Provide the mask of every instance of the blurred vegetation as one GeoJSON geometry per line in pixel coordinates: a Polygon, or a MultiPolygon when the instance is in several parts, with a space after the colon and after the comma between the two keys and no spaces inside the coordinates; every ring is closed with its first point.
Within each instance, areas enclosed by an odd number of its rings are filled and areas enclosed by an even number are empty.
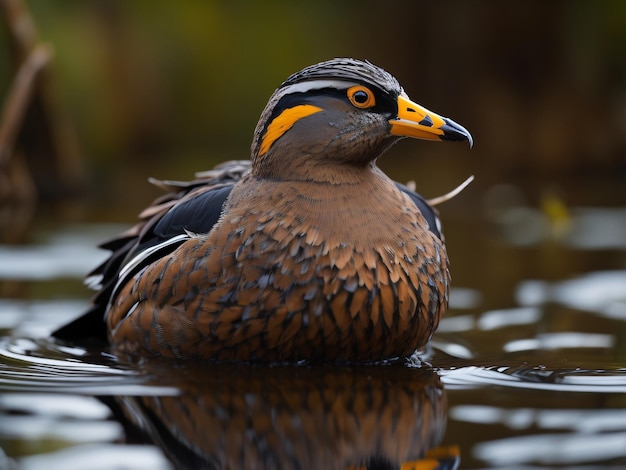
{"type": "MultiPolygon", "coordinates": [[[[57,87],[77,134],[90,182],[80,199],[89,203],[81,219],[128,220],[158,193],[145,182],[148,176],[182,180],[225,159],[247,158],[253,129],[269,95],[289,74],[315,62],[338,56],[365,58],[395,74],[413,100],[464,125],[473,133],[476,145],[470,153],[462,144],[400,143],[379,163],[392,176],[400,180],[415,179],[419,191],[430,197],[447,191],[471,174],[477,174],[474,193],[500,182],[524,183],[537,190],[556,187],[573,204],[626,204],[624,185],[626,167],[626,2],[569,0],[502,2],[483,0],[360,2],[303,1],[229,2],[190,0],[171,2],[148,0],[30,0],[26,1],[42,39],[54,48],[53,70],[57,87]]],[[[7,90],[14,72],[10,51],[0,39],[0,90],[7,90]]],[[[54,185],[39,195],[48,202],[55,194],[54,185]]]]}

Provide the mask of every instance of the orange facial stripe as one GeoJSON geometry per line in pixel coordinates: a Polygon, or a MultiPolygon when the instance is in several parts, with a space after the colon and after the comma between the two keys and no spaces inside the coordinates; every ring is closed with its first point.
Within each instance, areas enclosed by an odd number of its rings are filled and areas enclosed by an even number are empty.
{"type": "Polygon", "coordinates": [[[271,145],[293,126],[297,121],[305,117],[321,111],[323,109],[316,106],[310,105],[299,105],[285,110],[270,123],[262,139],[259,152],[259,155],[263,155],[270,149],[271,145]]]}

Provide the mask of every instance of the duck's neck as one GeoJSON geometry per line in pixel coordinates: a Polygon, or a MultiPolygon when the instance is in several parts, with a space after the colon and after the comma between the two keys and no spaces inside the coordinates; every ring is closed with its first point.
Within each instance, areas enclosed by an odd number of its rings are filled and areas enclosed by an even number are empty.
{"type": "Polygon", "coordinates": [[[381,177],[382,173],[376,165],[374,159],[363,163],[357,163],[335,162],[330,159],[316,158],[300,158],[296,157],[286,158],[270,158],[258,157],[253,159],[251,172],[256,178],[273,181],[297,181],[337,185],[342,184],[361,184],[381,177]]]}

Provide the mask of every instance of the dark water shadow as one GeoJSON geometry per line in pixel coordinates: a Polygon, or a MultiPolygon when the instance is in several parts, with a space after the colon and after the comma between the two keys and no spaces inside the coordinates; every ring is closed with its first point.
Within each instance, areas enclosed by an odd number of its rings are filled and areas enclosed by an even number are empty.
{"type": "Polygon", "coordinates": [[[143,370],[163,383],[174,385],[180,391],[178,396],[115,397],[113,401],[127,421],[160,447],[177,468],[347,468],[351,466],[371,468],[398,468],[401,463],[418,460],[441,442],[445,431],[447,402],[445,392],[437,374],[430,368],[413,369],[398,365],[377,367],[210,366],[186,363],[179,366],[153,362],[141,365],[143,370]]]}

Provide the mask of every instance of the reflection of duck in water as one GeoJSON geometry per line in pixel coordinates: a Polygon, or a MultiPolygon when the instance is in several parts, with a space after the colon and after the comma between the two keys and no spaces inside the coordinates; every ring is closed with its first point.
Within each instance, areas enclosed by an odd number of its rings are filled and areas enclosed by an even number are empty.
{"type": "Polygon", "coordinates": [[[412,102],[394,77],[370,63],[349,59],[335,59],[308,67],[288,78],[271,97],[255,130],[250,163],[231,163],[193,183],[162,184],[175,192],[144,212],[146,222],[106,246],[114,252],[109,260],[95,272],[101,276],[100,292],[91,311],[79,321],[57,332],[58,337],[73,338],[106,334],[118,351],[174,357],[199,357],[212,360],[261,361],[369,361],[410,355],[430,339],[447,305],[449,284],[448,261],[434,210],[421,196],[388,178],[375,164],[377,158],[401,137],[434,140],[472,141],[467,129],[412,102]]]}
{"type": "Polygon", "coordinates": [[[179,396],[122,397],[118,402],[127,421],[140,429],[150,440],[160,447],[178,468],[253,469],[321,469],[372,468],[399,469],[402,462],[415,461],[440,442],[444,434],[447,403],[445,392],[436,373],[429,369],[413,369],[397,366],[355,367],[280,367],[276,368],[264,367],[187,365],[179,369],[147,364],[145,373],[157,376],[159,385],[173,385],[181,391],[179,396]]]}

